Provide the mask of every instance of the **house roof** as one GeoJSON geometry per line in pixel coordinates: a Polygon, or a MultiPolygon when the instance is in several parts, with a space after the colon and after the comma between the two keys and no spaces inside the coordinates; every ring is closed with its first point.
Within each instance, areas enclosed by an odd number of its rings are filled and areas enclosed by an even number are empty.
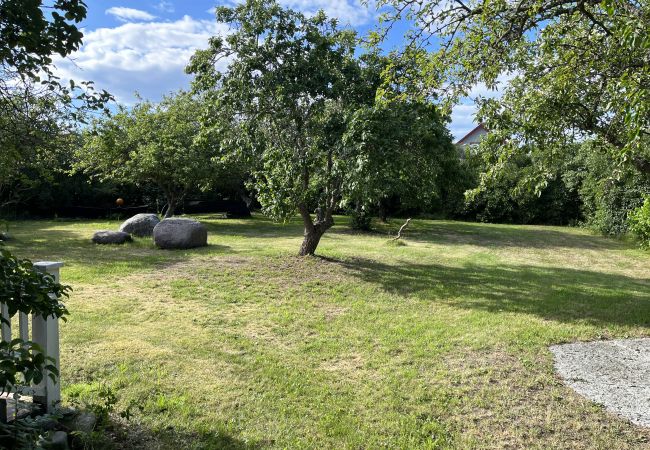
{"type": "Polygon", "coordinates": [[[455,144],[457,145],[461,145],[465,143],[465,141],[469,140],[473,135],[482,130],[486,132],[488,131],[484,124],[483,123],[479,123],[478,125],[463,137],[455,144]]]}

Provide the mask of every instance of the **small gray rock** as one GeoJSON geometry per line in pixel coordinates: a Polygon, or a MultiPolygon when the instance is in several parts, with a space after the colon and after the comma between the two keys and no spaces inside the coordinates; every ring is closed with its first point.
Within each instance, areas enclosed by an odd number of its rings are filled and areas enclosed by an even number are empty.
{"type": "Polygon", "coordinates": [[[155,245],[163,249],[185,249],[204,246],[207,246],[207,230],[205,226],[199,222],[191,219],[181,218],[172,218],[170,219],[165,219],[158,224],[154,229],[153,235],[155,245]]]}
{"type": "Polygon", "coordinates": [[[54,450],[69,450],[68,439],[68,434],[63,431],[57,431],[53,433],[50,443],[47,448],[54,450]]]}
{"type": "Polygon", "coordinates": [[[102,230],[94,233],[92,240],[94,243],[103,245],[110,244],[124,244],[124,243],[132,240],[131,236],[127,233],[118,231],[102,230]]]}
{"type": "Polygon", "coordinates": [[[135,236],[142,237],[152,236],[154,228],[161,221],[156,214],[148,214],[144,213],[142,214],[138,214],[125,221],[118,230],[135,236]]]}
{"type": "Polygon", "coordinates": [[[76,431],[79,431],[83,433],[89,434],[93,432],[97,423],[97,417],[94,413],[87,411],[82,411],[76,416],[71,425],[71,428],[76,431]]]}

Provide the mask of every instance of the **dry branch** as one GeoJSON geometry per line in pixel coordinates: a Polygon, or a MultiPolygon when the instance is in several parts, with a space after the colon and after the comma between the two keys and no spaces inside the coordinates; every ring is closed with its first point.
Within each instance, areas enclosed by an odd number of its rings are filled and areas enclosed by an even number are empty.
{"type": "Polygon", "coordinates": [[[411,218],[408,218],[405,223],[401,226],[397,234],[393,239],[394,240],[398,240],[403,236],[401,236],[403,231],[407,228],[411,220],[411,218]]]}

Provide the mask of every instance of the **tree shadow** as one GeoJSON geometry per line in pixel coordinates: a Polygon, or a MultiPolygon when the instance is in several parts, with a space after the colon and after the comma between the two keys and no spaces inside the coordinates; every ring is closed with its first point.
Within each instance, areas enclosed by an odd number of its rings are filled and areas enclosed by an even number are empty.
{"type": "Polygon", "coordinates": [[[204,430],[193,432],[170,427],[159,430],[154,430],[132,421],[111,420],[111,434],[112,448],[124,450],[165,449],[200,448],[220,450],[256,450],[272,446],[273,440],[257,441],[244,441],[225,431],[208,431],[204,430]]]}
{"type": "Polygon", "coordinates": [[[446,303],[455,307],[480,310],[493,313],[508,312],[530,314],[549,320],[566,323],[580,322],[598,325],[621,325],[633,327],[650,327],[650,278],[637,278],[568,268],[502,265],[492,266],[469,264],[459,268],[434,264],[420,264],[407,261],[401,261],[390,265],[372,260],[357,258],[343,261],[329,258],[322,259],[341,265],[351,274],[366,282],[380,286],[385,292],[414,297],[427,301],[446,303]]]}
{"type": "MultiPolygon", "coordinates": [[[[583,233],[574,233],[545,226],[503,225],[466,222],[427,221],[416,220],[405,232],[406,239],[419,242],[439,244],[472,245],[486,247],[525,247],[542,249],[551,248],[574,248],[598,250],[631,248],[630,244],[611,238],[583,233]]],[[[394,234],[401,224],[396,223],[391,225],[381,224],[376,229],[387,235],[391,230],[394,234]]]]}

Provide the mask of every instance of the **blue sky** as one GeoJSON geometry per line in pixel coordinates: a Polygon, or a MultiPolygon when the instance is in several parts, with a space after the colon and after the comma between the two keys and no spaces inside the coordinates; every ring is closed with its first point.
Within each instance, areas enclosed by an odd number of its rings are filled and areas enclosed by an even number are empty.
{"type": "MultiPolygon", "coordinates": [[[[81,80],[93,80],[97,88],[109,90],[121,103],[133,103],[137,91],[142,97],[155,101],[159,100],[162,95],[188,86],[191,78],[183,73],[187,62],[196,49],[205,47],[210,36],[225,32],[225,27],[215,21],[212,9],[218,4],[235,0],[109,0],[87,0],[88,17],[81,25],[85,34],[83,47],[69,58],[55,61],[60,77],[81,80]]],[[[377,12],[362,5],[360,0],[278,0],[281,4],[308,13],[323,9],[331,16],[339,18],[342,24],[353,27],[362,35],[376,24],[377,12]]],[[[474,127],[473,118],[475,108],[472,101],[468,100],[454,110],[450,129],[457,139],[474,127]]],[[[395,38],[387,43],[388,48],[399,46],[399,40],[395,38]]],[[[479,87],[474,94],[486,94],[479,87]]]]}

